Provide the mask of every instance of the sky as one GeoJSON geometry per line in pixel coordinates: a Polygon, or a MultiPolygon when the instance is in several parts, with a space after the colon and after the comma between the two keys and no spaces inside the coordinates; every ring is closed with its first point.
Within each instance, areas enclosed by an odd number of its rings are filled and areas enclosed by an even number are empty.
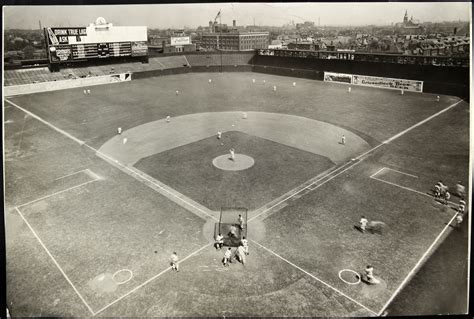
{"type": "Polygon", "coordinates": [[[37,29],[41,20],[42,26],[86,26],[93,22],[100,16],[116,25],[144,25],[150,28],[176,28],[204,26],[208,25],[209,20],[214,20],[220,9],[222,22],[231,25],[234,18],[238,25],[261,25],[281,26],[292,20],[296,23],[307,21],[313,21],[317,26],[319,21],[321,26],[351,25],[356,26],[373,24],[378,25],[388,25],[402,21],[406,9],[409,16],[422,22],[460,21],[470,21],[471,2],[449,2],[409,3],[405,2],[355,3],[343,3],[211,3],[136,5],[92,5],[70,6],[3,6],[4,28],[37,29]]]}

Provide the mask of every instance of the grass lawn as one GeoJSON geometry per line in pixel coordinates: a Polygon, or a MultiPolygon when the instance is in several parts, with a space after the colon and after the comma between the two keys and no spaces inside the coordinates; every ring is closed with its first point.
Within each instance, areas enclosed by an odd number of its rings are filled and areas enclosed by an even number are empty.
{"type": "MultiPolygon", "coordinates": [[[[80,145],[7,103],[5,107],[5,184],[8,305],[13,316],[89,316],[97,312],[98,316],[366,316],[370,314],[358,302],[376,312],[385,304],[454,214],[451,208],[438,204],[431,197],[369,178],[383,167],[390,169],[380,173],[379,178],[424,193],[440,178],[450,187],[460,180],[467,186],[469,158],[469,105],[465,102],[376,150],[366,159],[322,185],[249,222],[250,255],[246,267],[236,263],[225,269],[220,263],[223,252],[214,251],[209,242],[215,221],[196,215],[100,158],[87,145],[80,145]],[[370,263],[383,284],[374,288],[361,284],[350,286],[339,279],[338,272],[343,269],[361,270],[370,263]],[[383,235],[362,234],[352,229],[362,215],[385,222],[387,227],[383,235]],[[122,269],[129,269],[133,275],[126,283],[110,287],[99,281],[122,269]],[[168,271],[168,258],[174,250],[183,260],[180,273],[168,271]],[[397,171],[413,174],[418,177],[401,176],[397,171]],[[315,276],[332,287],[324,285],[311,276],[315,276]]],[[[349,94],[345,85],[251,73],[195,73],[146,79],[91,88],[92,94],[86,96],[78,89],[19,96],[10,99],[91,146],[98,148],[115,135],[118,126],[125,130],[166,117],[202,112],[253,111],[291,114],[334,124],[355,133],[374,146],[454,103],[457,98],[444,96],[437,103],[434,95],[408,93],[402,96],[396,91],[356,87],[349,94]]],[[[236,131],[224,133],[224,145],[212,137],[152,155],[139,161],[136,167],[205,206],[217,211],[222,206],[241,206],[254,210],[335,165],[325,157],[236,131]],[[223,171],[211,165],[214,158],[227,153],[230,147],[255,159],[255,165],[243,171],[223,171]]],[[[414,280],[408,287],[422,296],[441,298],[441,293],[430,295],[430,282],[414,280]]],[[[399,306],[391,311],[410,315],[440,311],[444,307],[414,308],[399,306]]],[[[438,269],[448,272],[465,270],[466,260],[448,260],[438,269]]]]}
{"type": "Polygon", "coordinates": [[[251,210],[256,209],[285,193],[300,184],[333,166],[332,162],[327,158],[267,140],[236,131],[224,133],[222,140],[212,137],[151,156],[140,160],[135,167],[166,184],[212,210],[219,211],[221,207],[245,207],[251,210]],[[234,148],[236,153],[248,155],[255,160],[255,164],[246,170],[238,171],[227,171],[219,169],[212,164],[212,160],[221,155],[227,154],[230,148],[234,148]]]}
{"type": "Polygon", "coordinates": [[[91,95],[84,96],[82,88],[13,97],[12,101],[24,107],[78,138],[97,148],[116,134],[118,126],[125,130],[152,121],[164,118],[169,115],[175,116],[193,113],[227,111],[254,111],[293,114],[330,123],[352,131],[374,145],[392,136],[455,102],[457,98],[442,96],[441,102],[436,102],[436,96],[431,94],[407,93],[402,97],[398,91],[360,87],[353,87],[352,92],[347,94],[347,86],[338,84],[302,79],[253,73],[193,73],[184,75],[175,75],[145,79],[110,85],[93,86],[91,95]],[[272,91],[273,84],[278,87],[277,93],[272,91]],[[209,78],[213,79],[211,86],[207,83],[209,78]],[[297,87],[292,86],[293,81],[297,81],[297,87]],[[256,83],[252,84],[252,78],[256,78],[256,83]],[[179,95],[174,94],[176,90],[180,91],[179,95]]]}

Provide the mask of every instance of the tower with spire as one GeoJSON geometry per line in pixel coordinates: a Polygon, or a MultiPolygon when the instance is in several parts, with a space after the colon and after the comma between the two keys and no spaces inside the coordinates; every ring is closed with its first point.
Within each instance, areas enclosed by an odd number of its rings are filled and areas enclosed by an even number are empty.
{"type": "Polygon", "coordinates": [[[403,22],[405,25],[408,21],[408,18],[407,9],[404,16],[403,22]]]}

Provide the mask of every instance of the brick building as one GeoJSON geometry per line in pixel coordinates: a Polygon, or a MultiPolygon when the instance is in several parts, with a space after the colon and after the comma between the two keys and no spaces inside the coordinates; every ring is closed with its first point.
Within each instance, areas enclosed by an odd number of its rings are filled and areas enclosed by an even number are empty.
{"type": "Polygon", "coordinates": [[[217,50],[215,49],[226,50],[235,50],[242,51],[260,49],[267,49],[269,44],[269,32],[228,32],[226,33],[206,33],[202,35],[201,46],[206,49],[210,49],[217,50]]]}

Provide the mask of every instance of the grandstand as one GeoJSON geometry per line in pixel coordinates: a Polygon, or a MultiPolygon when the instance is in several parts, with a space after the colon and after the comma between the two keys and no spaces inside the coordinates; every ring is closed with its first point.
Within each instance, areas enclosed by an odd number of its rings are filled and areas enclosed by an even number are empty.
{"type": "Polygon", "coordinates": [[[246,65],[250,64],[255,54],[254,52],[247,53],[231,52],[224,52],[220,53],[214,53],[202,54],[188,55],[186,56],[191,66],[216,66],[225,65],[229,66],[238,65],[246,65]]]}
{"type": "Polygon", "coordinates": [[[95,76],[100,76],[130,72],[138,72],[162,70],[182,68],[188,66],[214,66],[227,65],[231,66],[238,65],[249,65],[255,53],[231,53],[229,54],[198,54],[163,56],[150,58],[148,64],[144,64],[140,62],[135,62],[119,63],[100,65],[90,65],[70,67],[60,69],[59,72],[50,72],[46,67],[26,69],[10,70],[5,70],[4,76],[5,86],[9,86],[27,84],[42,82],[57,81],[95,76]]]}

